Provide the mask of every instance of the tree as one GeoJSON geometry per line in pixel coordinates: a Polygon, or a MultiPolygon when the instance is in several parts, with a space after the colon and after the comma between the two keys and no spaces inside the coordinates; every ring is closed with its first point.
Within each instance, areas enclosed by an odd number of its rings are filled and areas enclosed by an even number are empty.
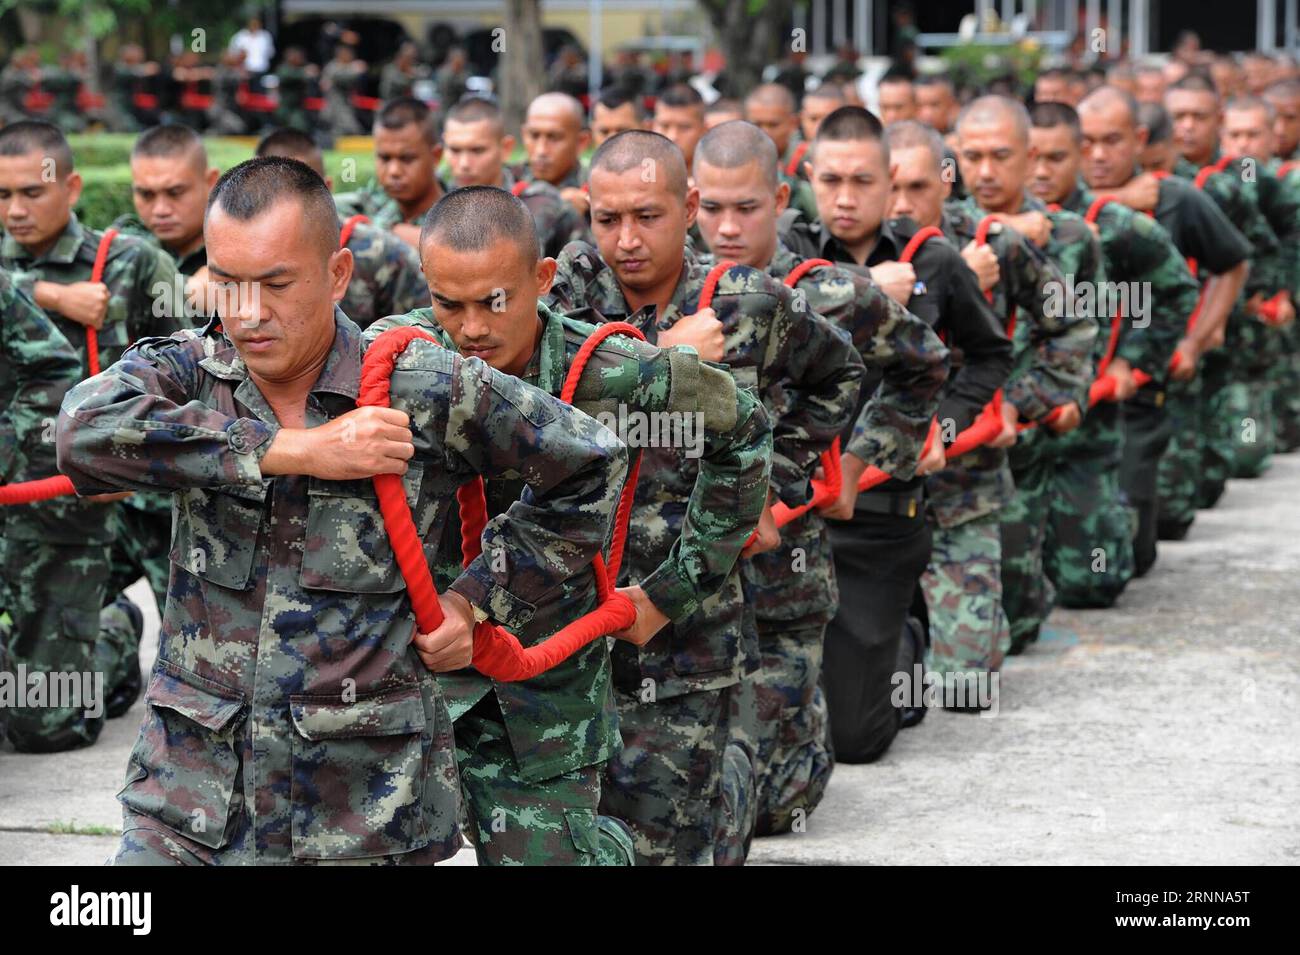
{"type": "Polygon", "coordinates": [[[707,13],[713,26],[726,61],[725,74],[730,93],[748,90],[760,82],[763,69],[770,63],[777,63],[790,52],[793,39],[789,29],[796,0],[699,0],[699,4],[707,13]]]}
{"type": "Polygon", "coordinates": [[[523,121],[528,104],[543,91],[544,79],[543,37],[540,13],[540,0],[507,0],[504,30],[498,35],[494,30],[493,51],[500,54],[500,101],[506,126],[512,133],[517,133],[523,121]]]}

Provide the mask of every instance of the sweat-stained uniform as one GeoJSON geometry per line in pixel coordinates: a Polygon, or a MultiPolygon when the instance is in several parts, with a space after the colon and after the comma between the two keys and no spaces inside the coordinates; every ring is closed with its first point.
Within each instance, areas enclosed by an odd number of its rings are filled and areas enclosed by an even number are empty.
{"type": "MultiPolygon", "coordinates": [[[[49,477],[57,473],[53,428],[64,392],[80,380],[81,359],[56,326],[26,294],[15,288],[8,273],[0,268],[0,485],[49,477]]],[[[0,578],[0,672],[17,675],[9,653],[11,630],[8,612],[14,598],[9,592],[8,569],[0,578]]],[[[92,644],[85,642],[61,648],[54,668],[65,668],[74,673],[93,670],[92,644]]],[[[0,567],[5,567],[5,525],[10,507],[0,507],[0,567]]],[[[83,709],[80,715],[85,736],[97,734],[103,718],[86,717],[83,709]]],[[[0,704],[0,743],[4,738],[11,707],[0,704]]],[[[48,610],[57,613],[63,603],[44,593],[40,599],[50,599],[48,610]]],[[[51,648],[46,641],[22,650],[51,648]]],[[[61,714],[60,721],[76,720],[76,716],[61,714]]]]}
{"type": "MultiPolygon", "coordinates": [[[[8,540],[25,542],[19,548],[11,545],[7,573],[15,591],[31,594],[15,616],[14,644],[54,665],[63,648],[80,657],[79,643],[96,643],[96,668],[104,673],[105,692],[128,706],[139,693],[138,634],[130,617],[119,609],[114,624],[101,630],[101,610],[124,587],[145,574],[154,588],[166,578],[155,557],[170,527],[170,501],[145,495],[143,500],[107,504],[83,502],[67,497],[10,510],[8,540]],[[52,644],[37,652],[39,640],[52,644]]],[[[126,233],[113,238],[101,278],[111,294],[104,322],[96,334],[100,369],[107,369],[135,339],[172,333],[189,325],[173,259],[154,244],[126,233]]],[[[36,259],[8,234],[0,247],[0,266],[11,270],[16,285],[31,294],[37,280],[66,284],[90,280],[102,233],[82,226],[74,212],[54,245],[36,259]]],[[[22,747],[61,749],[94,741],[52,711],[46,718],[32,712],[12,720],[11,737],[22,747]]],[[[81,378],[89,375],[85,327],[52,311],[48,316],[83,359],[81,378]]]]}
{"type": "MultiPolygon", "coordinates": [[[[1008,618],[1003,608],[1002,519],[1017,501],[1030,512],[1042,512],[1044,487],[1036,484],[1020,488],[1009,450],[985,445],[951,462],[927,480],[935,527],[930,565],[922,579],[931,639],[929,663],[947,685],[966,680],[964,699],[969,701],[981,675],[998,671],[1007,652],[1012,649],[1008,618]]],[[[1099,245],[1080,217],[1071,213],[1053,214],[1051,241],[1042,251],[1013,229],[996,222],[988,232],[989,244],[999,259],[1000,279],[993,289],[993,310],[1007,322],[1014,346],[1014,368],[1004,388],[1004,400],[1016,407],[1021,421],[1039,423],[1038,431],[1055,408],[1072,402],[1085,409],[1093,369],[1092,356],[1098,325],[1091,313],[1076,306],[1078,291],[1104,278],[1099,245]],[[1078,286],[1066,284],[1068,274],[1078,286]]],[[[945,235],[959,248],[973,240],[983,212],[972,199],[946,204],[942,219],[945,235]]],[[[1023,210],[1043,211],[1034,200],[1025,199],[1023,210]]]]}
{"type": "MultiPolygon", "coordinates": [[[[736,567],[713,595],[689,607],[643,648],[620,644],[613,649],[614,684],[624,748],[608,765],[601,810],[628,821],[636,836],[638,862],[711,865],[716,849],[727,862],[742,859],[754,812],[752,767],[732,766],[727,800],[722,799],[723,765],[730,733],[732,699],[742,675],[758,665],[757,632],[743,597],[740,568],[736,567]]],[[[864,367],[846,337],[820,317],[795,312],[792,291],[755,270],[736,265],[721,276],[711,305],[725,333],[725,360],[737,384],[761,399],[773,418],[771,495],[795,507],[811,497],[810,479],[819,456],[851,418],[864,367]]],[[[649,307],[632,313],[613,272],[592,247],[577,242],[563,250],[549,302],[566,310],[589,307],[607,321],[629,321],[654,341],[683,316],[695,314],[710,266],[687,256],[667,310],[658,316],[649,307]]],[[[648,589],[688,517],[684,509],[698,470],[695,463],[663,449],[649,449],[643,459],[624,566],[624,582],[639,582],[648,589]]]]}
{"type": "MultiPolygon", "coordinates": [[[[891,700],[894,673],[920,662],[919,636],[907,620],[918,582],[930,558],[931,534],[924,510],[925,479],[904,468],[897,476],[857,496],[853,518],[828,524],[837,580],[840,584],[840,604],[826,631],[823,679],[835,760],[854,763],[875,761],[887,750],[902,724],[902,710],[891,700]]],[[[938,333],[952,351],[952,370],[938,407],[939,437],[948,445],[958,432],[967,429],[1008,376],[1012,366],[1012,346],[971,271],[950,242],[938,237],[923,244],[912,260],[918,280],[906,308],[938,333]]],[[[856,260],[845,246],[821,225],[796,226],[782,236],[798,254],[856,265],[856,260]]],[[[864,263],[866,267],[897,260],[919,226],[908,218],[884,221],[864,263]]],[[[858,407],[874,392],[879,379],[870,373],[863,385],[858,407]]],[[[852,430],[841,435],[845,448],[851,447],[852,430]]]]}
{"type": "MultiPolygon", "coordinates": [[[[1154,377],[1124,404],[1124,448],[1121,472],[1121,487],[1138,516],[1134,544],[1134,577],[1142,577],[1155,562],[1157,554],[1157,523],[1168,519],[1189,524],[1194,515],[1197,489],[1194,475],[1200,451],[1190,457],[1191,473],[1181,488],[1174,488],[1172,474],[1163,458],[1175,433],[1193,442],[1199,434],[1197,419],[1203,369],[1188,382],[1175,381],[1153,369],[1144,369],[1154,377]]],[[[1252,247],[1210,198],[1179,177],[1167,177],[1159,181],[1157,203],[1152,217],[1163,226],[1184,258],[1197,260],[1201,282],[1211,274],[1223,274],[1250,257],[1252,247]]]]}
{"type": "MultiPolygon", "coordinates": [[[[1109,400],[1086,410],[1080,427],[1062,436],[1040,428],[1021,436],[1009,452],[1017,493],[1002,517],[1004,606],[1010,625],[1013,652],[1035,638],[1055,602],[1068,607],[1107,607],[1113,604],[1133,575],[1133,521],[1118,482],[1123,450],[1122,405],[1109,400]]],[[[1120,303],[1140,301],[1149,287],[1144,315],[1125,305],[1114,357],[1161,380],[1197,299],[1197,286],[1167,231],[1153,219],[1114,202],[1103,207],[1096,220],[1104,263],[1104,278],[1120,303]]],[[[1108,349],[1114,314],[1094,287],[1092,313],[1098,321],[1098,336],[1093,351],[1094,364],[1099,364],[1108,349]]],[[[1060,203],[1062,209],[1082,216],[1096,197],[1080,185],[1060,203]]],[[[1049,246],[1047,251],[1079,287],[1085,279],[1079,266],[1049,246]]]]}
{"type": "MultiPolygon", "coordinates": [[[[598,813],[603,765],[619,749],[618,718],[610,688],[610,659],[605,639],[596,641],[567,661],[533,680],[499,684],[469,669],[439,675],[455,728],[463,795],[479,861],[483,864],[629,864],[635,859],[630,838],[598,813]]],[[[646,593],[669,618],[683,615],[726,581],[766,499],[771,430],[761,404],[719,368],[705,363],[688,349],[659,349],[624,336],[613,336],[594,350],[575,394],[574,405],[615,428],[619,419],[634,422],[624,437],[633,456],[655,434],[645,429],[657,419],[666,426],[689,417],[693,450],[678,447],[679,454],[694,453],[699,474],[687,502],[691,516],[646,593]]],[[[579,348],[597,328],[554,312],[539,302],[540,341],[520,378],[558,398],[579,348]]],[[[576,577],[564,598],[533,619],[519,636],[526,646],[596,606],[593,583],[576,577]]],[[[439,569],[450,578],[461,565],[460,523],[454,513],[444,527],[439,549],[439,569]]],[[[431,308],[379,321],[371,331],[407,324],[427,328],[452,349],[455,342],[438,326],[431,308]]],[[[503,513],[522,490],[518,481],[489,481],[486,488],[489,514],[503,513]]]]}
{"type": "MultiPolygon", "coordinates": [[[[819,688],[825,628],[839,603],[828,529],[823,518],[814,510],[781,528],[781,546],[743,561],[746,600],[755,610],[762,666],[742,681],[740,695],[755,698],[741,703],[734,733],[741,732],[753,752],[758,776],[757,835],[788,831],[819,804],[833,768],[833,757],[826,745],[826,704],[819,688]]],[[[796,301],[848,332],[866,366],[881,373],[881,383],[860,410],[848,451],[891,473],[910,473],[919,459],[948,369],[948,351],[935,333],[921,320],[893,301],[867,275],[844,268],[823,265],[806,272],[794,285],[796,301]]],[[[780,241],[765,271],[781,283],[804,261],[780,241]]]]}
{"type": "MultiPolygon", "coordinates": [[[[259,466],[279,429],[275,413],[215,320],[203,330],[143,342],[102,375],[72,390],[64,401],[58,432],[60,466],[81,490],[164,486],[177,494],[172,581],[142,727],[119,799],[124,805],[123,836],[116,864],[375,862],[430,863],[450,857],[462,843],[457,827],[458,782],[451,725],[441,690],[411,644],[415,622],[370,480],[335,481],[296,475],[264,477],[259,466]]],[[[408,414],[416,452],[402,481],[421,539],[438,541],[460,485],[473,478],[524,477],[531,490],[483,533],[484,552],[449,587],[516,633],[544,608],[567,578],[584,574],[604,543],[627,468],[626,448],[595,421],[475,359],[465,359],[431,342],[414,341],[398,359],[391,380],[391,406],[408,414]]],[[[318,427],[356,407],[363,351],[362,330],[335,309],[332,347],[305,403],[306,427],[318,427]]]]}

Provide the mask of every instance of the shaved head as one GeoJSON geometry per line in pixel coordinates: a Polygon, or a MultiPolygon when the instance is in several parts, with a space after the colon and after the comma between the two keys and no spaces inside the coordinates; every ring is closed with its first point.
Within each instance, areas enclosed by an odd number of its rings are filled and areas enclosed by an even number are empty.
{"type": "Polygon", "coordinates": [[[723,123],[713,129],[702,138],[696,148],[693,164],[693,169],[698,179],[698,170],[702,164],[725,169],[736,169],[756,162],[762,171],[765,183],[774,192],[778,183],[777,163],[779,158],[775,144],[767,134],[751,123],[737,120],[723,123]]]}
{"type": "Polygon", "coordinates": [[[1127,113],[1130,123],[1136,126],[1138,109],[1137,102],[1132,95],[1119,88],[1107,85],[1098,88],[1086,96],[1079,104],[1077,109],[1080,114],[1092,111],[1108,109],[1116,105],[1121,106],[1127,113]]]}
{"type": "Polygon", "coordinates": [[[684,201],[687,193],[687,172],[683,152],[668,138],[657,133],[641,130],[628,130],[612,137],[598,148],[591,159],[590,171],[604,170],[617,174],[639,167],[663,178],[671,194],[684,201]]]}
{"type": "Polygon", "coordinates": [[[989,95],[977,98],[963,108],[958,117],[955,126],[959,134],[963,126],[991,125],[1010,120],[1014,135],[1026,146],[1029,140],[1030,119],[1026,107],[1018,100],[998,95],[989,95]]]}
{"type": "Polygon", "coordinates": [[[532,120],[545,116],[562,115],[572,120],[575,129],[583,129],[586,124],[586,114],[581,104],[576,98],[561,92],[548,92],[540,95],[532,100],[526,114],[526,120],[532,120]]]}
{"type": "Polygon", "coordinates": [[[530,268],[541,256],[533,218],[528,208],[521,200],[504,190],[489,186],[469,186],[449,192],[432,207],[422,223],[420,238],[421,251],[430,240],[438,245],[450,246],[462,251],[481,251],[501,241],[511,242],[517,249],[521,258],[530,268]]]}
{"type": "Polygon", "coordinates": [[[182,124],[168,124],[147,129],[138,136],[132,148],[131,154],[132,158],[143,157],[185,158],[201,170],[207,170],[208,158],[201,136],[194,130],[182,124]]]}
{"type": "Polygon", "coordinates": [[[797,104],[793,95],[787,87],[781,84],[772,83],[758,85],[744,100],[747,109],[757,106],[779,107],[791,113],[797,111],[797,104]]]}

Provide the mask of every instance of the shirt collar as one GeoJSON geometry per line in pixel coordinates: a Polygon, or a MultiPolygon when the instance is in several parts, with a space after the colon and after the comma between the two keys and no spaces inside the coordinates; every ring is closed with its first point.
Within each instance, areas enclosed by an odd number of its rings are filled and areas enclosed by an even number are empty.
{"type": "Polygon", "coordinates": [[[2,252],[5,259],[13,261],[29,261],[33,264],[52,263],[66,265],[74,262],[78,251],[86,236],[86,229],[81,225],[75,211],[70,216],[68,224],[53,245],[41,257],[36,258],[9,234],[4,235],[2,252]]]}

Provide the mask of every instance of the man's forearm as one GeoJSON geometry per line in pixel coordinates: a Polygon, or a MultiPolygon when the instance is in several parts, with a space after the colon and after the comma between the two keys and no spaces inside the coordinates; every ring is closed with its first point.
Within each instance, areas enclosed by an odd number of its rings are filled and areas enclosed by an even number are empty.
{"type": "Polygon", "coordinates": [[[1232,270],[1212,277],[1206,290],[1204,303],[1196,324],[1189,335],[1194,345],[1203,353],[1213,347],[1210,343],[1223,332],[1232,308],[1246,281],[1250,265],[1244,261],[1232,270]]]}

